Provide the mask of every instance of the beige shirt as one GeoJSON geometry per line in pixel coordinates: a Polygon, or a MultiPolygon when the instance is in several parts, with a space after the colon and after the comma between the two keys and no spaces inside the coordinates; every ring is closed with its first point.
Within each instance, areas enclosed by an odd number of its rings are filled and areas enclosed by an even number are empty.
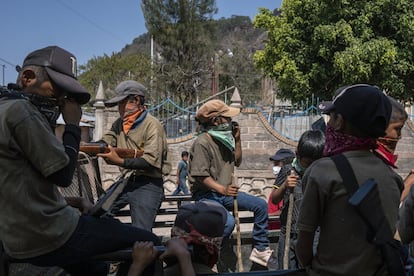
{"type": "Polygon", "coordinates": [[[163,174],[165,175],[170,173],[171,169],[171,165],[168,153],[168,146],[165,132],[160,122],[148,112],[145,119],[135,128],[131,129],[127,134],[124,133],[122,127],[122,119],[120,118],[115,121],[112,126],[110,131],[103,136],[102,138],[107,144],[121,148],[136,149],[143,150],[144,153],[142,157],[146,161],[151,165],[157,169],[155,170],[147,171],[139,170],[135,171],[136,175],[145,175],[151,177],[161,178],[163,174]]]}
{"type": "Polygon", "coordinates": [[[63,146],[55,136],[43,115],[28,100],[2,99],[0,101],[0,165],[1,169],[0,178],[0,238],[8,254],[16,258],[26,258],[38,256],[52,251],[63,245],[71,236],[77,225],[80,214],[77,210],[69,206],[58,190],[56,185],[45,178],[69,164],[69,158],[66,154],[63,146]]]}

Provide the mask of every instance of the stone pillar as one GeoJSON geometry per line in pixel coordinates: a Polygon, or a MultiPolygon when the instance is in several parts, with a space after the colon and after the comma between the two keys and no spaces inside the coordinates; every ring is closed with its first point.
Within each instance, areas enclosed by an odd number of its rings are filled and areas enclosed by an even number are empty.
{"type": "Polygon", "coordinates": [[[238,108],[242,108],[242,101],[238,90],[237,87],[234,90],[234,91],[230,100],[231,102],[230,106],[238,108]]]}
{"type": "Polygon", "coordinates": [[[102,81],[100,81],[97,92],[96,96],[96,100],[94,104],[95,110],[95,126],[93,134],[93,140],[96,141],[102,138],[103,134],[105,118],[104,120],[104,111],[105,107],[104,102],[104,93],[102,81]]]}

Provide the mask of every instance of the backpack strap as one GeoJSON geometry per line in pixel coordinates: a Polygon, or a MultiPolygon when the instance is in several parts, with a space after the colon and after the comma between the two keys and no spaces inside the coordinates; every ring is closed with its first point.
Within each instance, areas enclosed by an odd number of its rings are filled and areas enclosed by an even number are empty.
{"type": "Polygon", "coordinates": [[[338,154],[331,157],[330,157],[333,161],[334,162],[337,169],[343,180],[343,184],[346,188],[349,195],[350,196],[352,196],[356,191],[359,187],[358,183],[353,170],[347,158],[342,154],[338,154]]]}

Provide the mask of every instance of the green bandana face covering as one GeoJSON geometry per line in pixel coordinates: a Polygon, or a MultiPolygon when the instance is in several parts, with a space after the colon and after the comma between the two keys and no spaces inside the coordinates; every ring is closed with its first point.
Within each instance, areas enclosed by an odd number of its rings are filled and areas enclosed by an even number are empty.
{"type": "Polygon", "coordinates": [[[294,158],[293,163],[292,161],[292,165],[298,174],[302,176],[304,173],[306,169],[306,168],[302,166],[297,158],[294,158]]]}
{"type": "Polygon", "coordinates": [[[232,124],[230,123],[225,123],[221,124],[217,126],[212,127],[211,129],[218,131],[231,131],[232,129],[232,124]]]}
{"type": "Polygon", "coordinates": [[[233,151],[234,151],[235,147],[235,140],[232,134],[232,132],[233,131],[229,130],[224,131],[220,130],[211,129],[207,131],[211,136],[219,141],[230,150],[233,151]]]}
{"type": "Polygon", "coordinates": [[[217,126],[206,126],[208,127],[201,126],[201,127],[198,134],[205,132],[209,133],[210,135],[221,143],[229,149],[229,150],[234,151],[235,149],[235,141],[234,137],[232,133],[232,124],[230,123],[224,123],[217,126]]]}

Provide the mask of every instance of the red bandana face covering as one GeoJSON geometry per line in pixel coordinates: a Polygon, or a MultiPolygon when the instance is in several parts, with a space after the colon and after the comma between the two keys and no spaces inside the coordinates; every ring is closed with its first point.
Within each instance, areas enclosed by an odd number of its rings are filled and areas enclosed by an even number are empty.
{"type": "Polygon", "coordinates": [[[138,117],[144,112],[145,108],[145,106],[139,106],[134,103],[132,103],[128,102],[125,107],[125,112],[123,118],[123,132],[127,134],[131,128],[138,117]]]}
{"type": "Polygon", "coordinates": [[[174,225],[171,230],[171,237],[177,237],[181,238],[185,240],[187,244],[194,243],[192,244],[197,244],[205,246],[209,254],[208,266],[213,267],[217,263],[219,255],[220,248],[223,238],[221,237],[211,237],[205,236],[198,232],[190,223],[186,222],[190,229],[189,233],[180,228],[174,225]]]}
{"type": "Polygon", "coordinates": [[[396,147],[399,140],[399,139],[388,138],[386,137],[382,137],[377,139],[377,146],[378,146],[375,150],[375,154],[387,164],[393,167],[393,168],[397,168],[395,164],[397,160],[398,156],[399,155],[394,155],[394,151],[396,147]]]}
{"type": "Polygon", "coordinates": [[[348,151],[359,150],[368,150],[375,149],[377,145],[376,144],[376,138],[361,138],[334,131],[334,128],[327,124],[326,133],[326,138],[325,145],[323,153],[324,156],[330,156],[348,151]]]}

